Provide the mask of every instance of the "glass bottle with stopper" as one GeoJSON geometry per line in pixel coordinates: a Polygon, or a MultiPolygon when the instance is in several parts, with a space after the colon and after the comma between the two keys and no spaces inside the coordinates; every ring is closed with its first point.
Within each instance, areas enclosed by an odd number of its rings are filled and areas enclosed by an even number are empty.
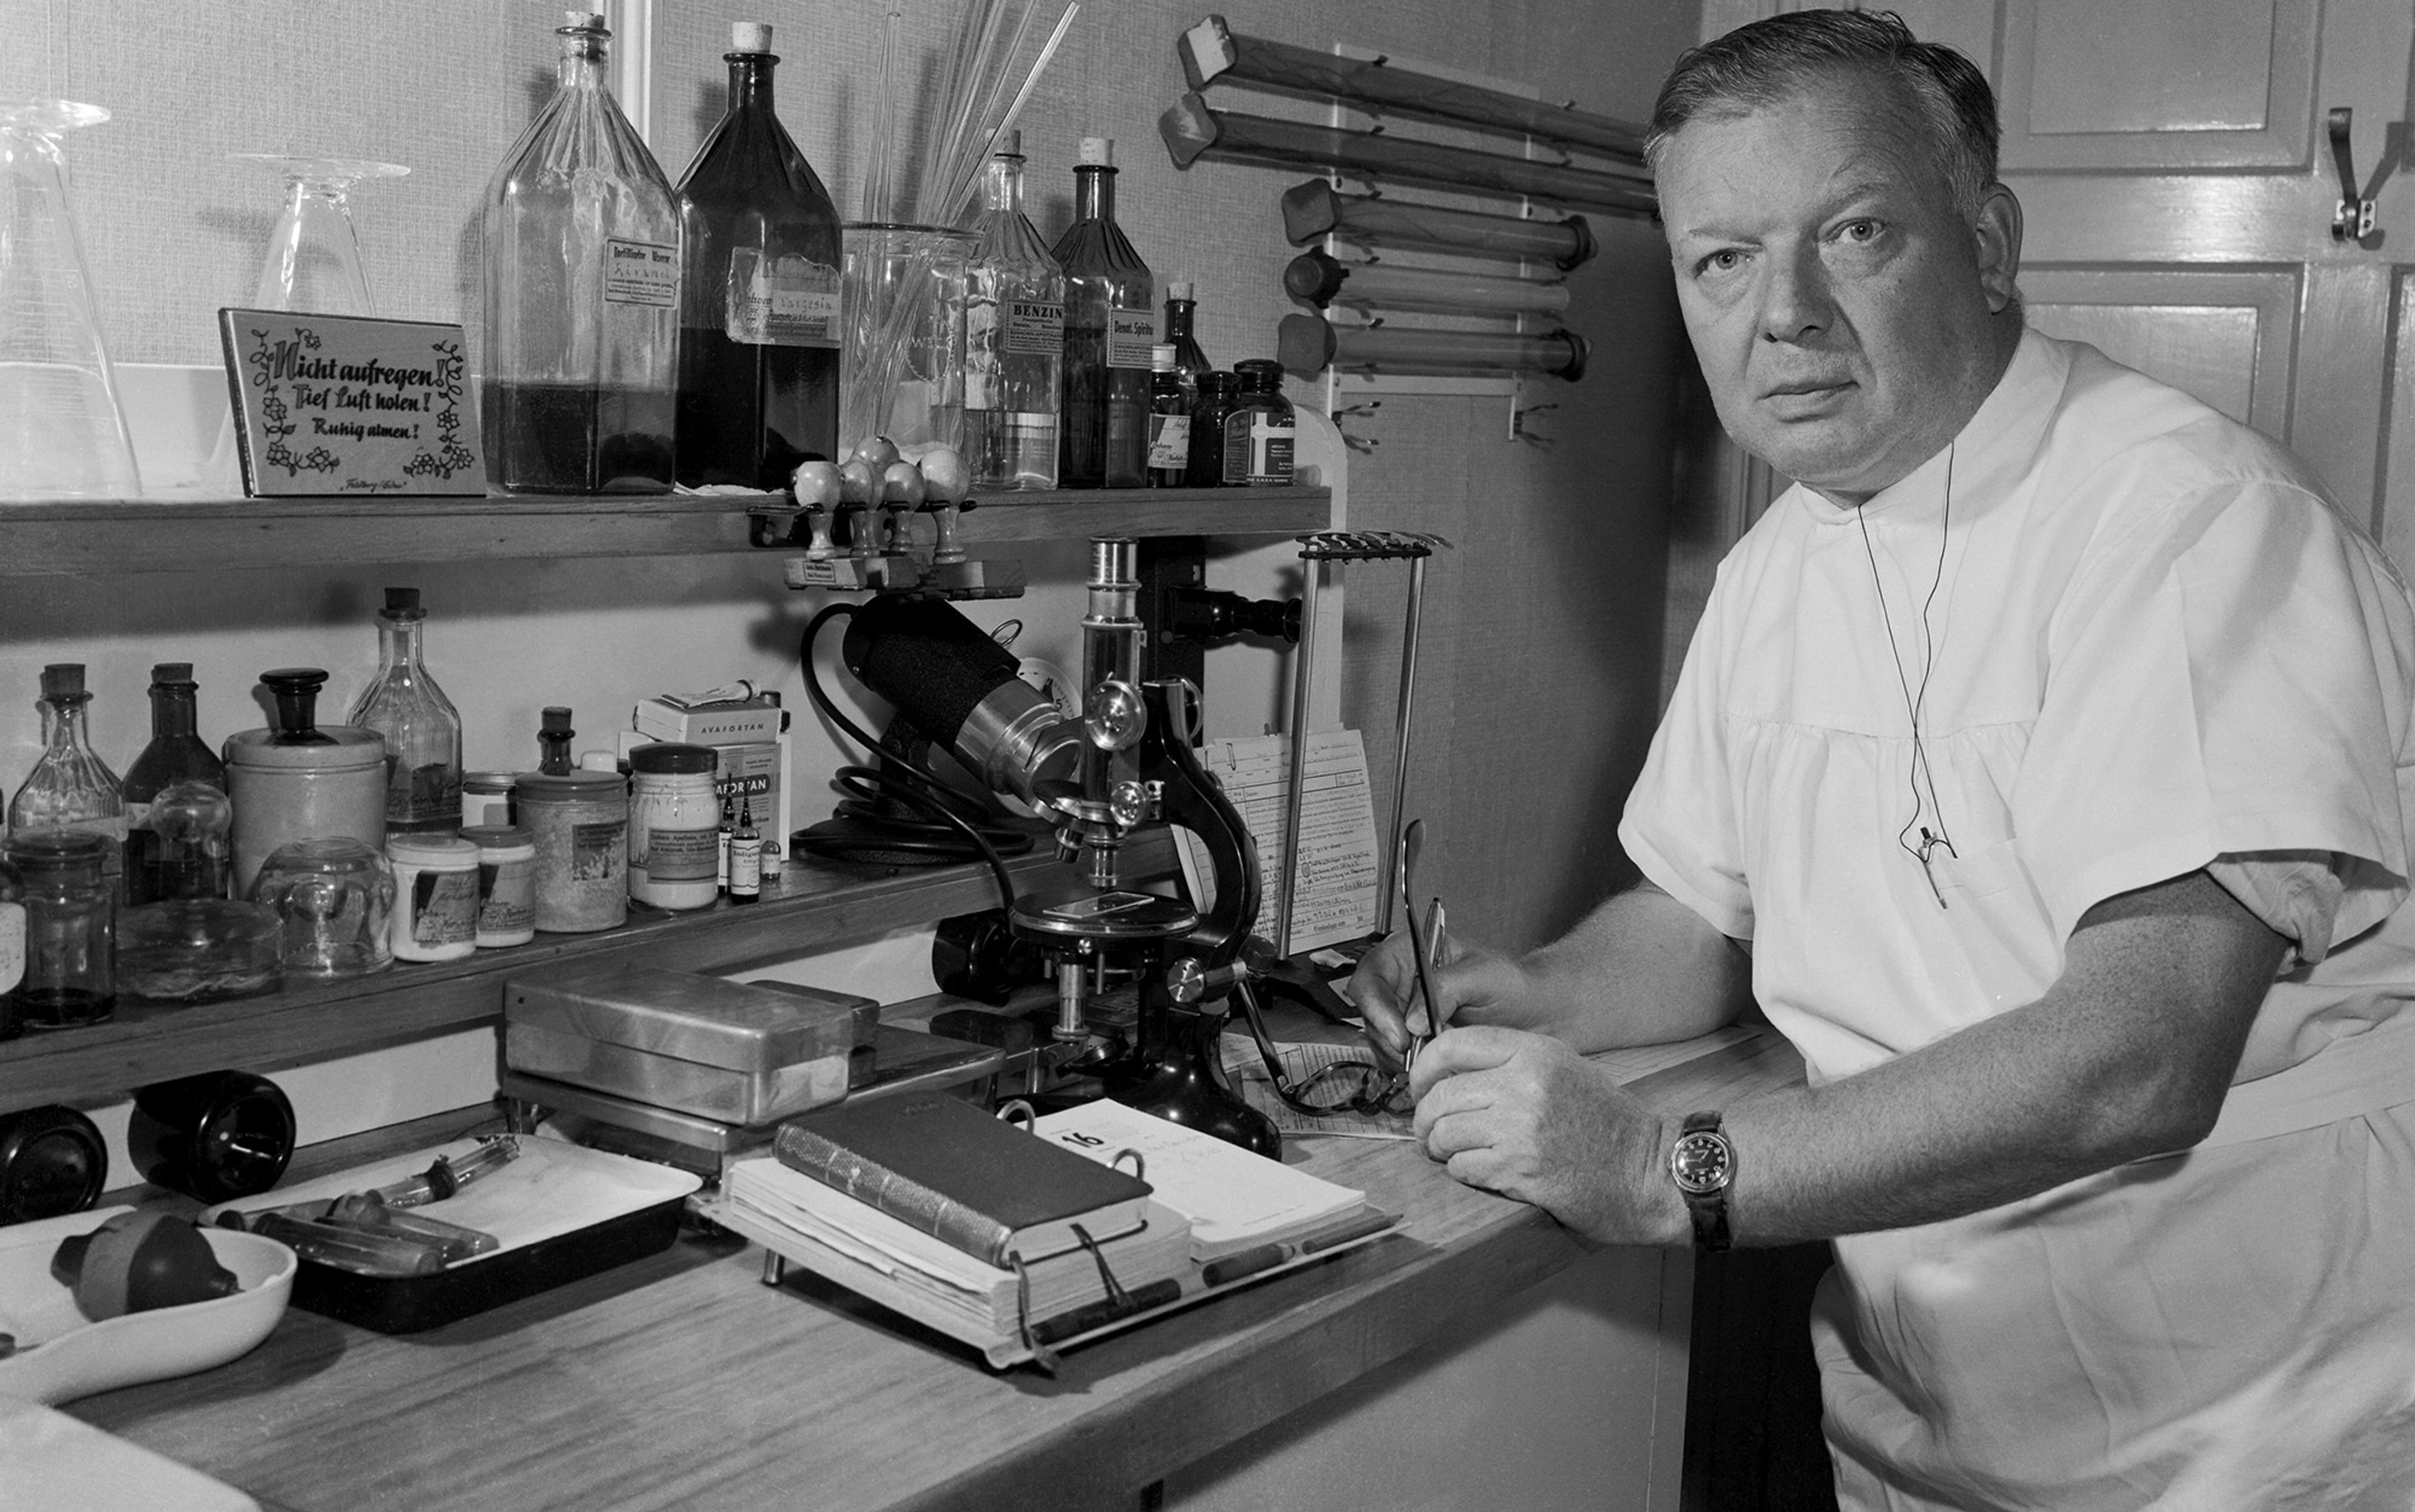
{"type": "Polygon", "coordinates": [[[704,142],[679,185],[683,271],[677,444],[679,483],[687,486],[730,485],[773,490],[784,487],[800,461],[836,457],[840,377],[841,231],[831,196],[773,111],[772,25],[758,21],[731,25],[728,111],[704,142]]]}
{"type": "Polygon", "coordinates": [[[538,734],[539,756],[537,771],[543,774],[564,775],[575,770],[577,763],[571,746],[577,733],[572,724],[573,711],[565,706],[547,706],[542,709],[538,734]]]}
{"type": "Polygon", "coordinates": [[[974,487],[1042,490],[1058,484],[1060,389],[1064,356],[1065,274],[1023,211],[1023,159],[1019,131],[1010,129],[985,167],[977,228],[981,238],[968,271],[966,321],[965,449],[974,487]]]}
{"type": "Polygon", "coordinates": [[[458,713],[422,663],[422,636],[426,615],[418,588],[389,586],[379,616],[380,666],[376,676],[352,705],[347,722],[384,737],[389,769],[386,833],[448,833],[459,828],[463,734],[458,713]]]}
{"type": "MultiPolygon", "coordinates": [[[[222,760],[197,733],[197,686],[190,664],[164,663],[154,666],[150,687],[153,737],[128,770],[121,786],[128,831],[126,842],[127,902],[138,906],[166,897],[195,895],[181,887],[172,889],[159,873],[160,837],[150,820],[154,799],[172,784],[197,782],[224,790],[226,781],[222,760]]],[[[219,895],[223,895],[226,878],[221,875],[219,895]]]]}
{"type": "Polygon", "coordinates": [[[488,480],[513,493],[660,492],[672,487],[680,325],[681,224],[678,194],[615,102],[607,85],[608,31],[597,11],[570,11],[562,29],[557,93],[515,145],[488,186],[483,219],[484,284],[480,397],[488,480]]]}
{"type": "Polygon", "coordinates": [[[40,674],[43,753],[9,802],[7,820],[11,833],[46,829],[68,829],[99,833],[109,844],[105,870],[113,889],[121,884],[126,833],[121,780],[92,749],[87,731],[87,712],[92,696],[86,689],[83,664],[51,664],[40,674]]]}
{"type": "Polygon", "coordinates": [[[1075,172],[1075,219],[1053,251],[1068,276],[1058,481],[1063,487],[1137,487],[1145,482],[1151,349],[1155,342],[1154,277],[1117,222],[1112,141],[1086,137],[1075,172]]]}
{"type": "Polygon", "coordinates": [[[1194,285],[1189,280],[1174,280],[1166,285],[1163,341],[1175,349],[1175,367],[1180,378],[1181,390],[1187,404],[1196,406],[1199,376],[1214,368],[1193,335],[1195,313],[1194,285]]]}

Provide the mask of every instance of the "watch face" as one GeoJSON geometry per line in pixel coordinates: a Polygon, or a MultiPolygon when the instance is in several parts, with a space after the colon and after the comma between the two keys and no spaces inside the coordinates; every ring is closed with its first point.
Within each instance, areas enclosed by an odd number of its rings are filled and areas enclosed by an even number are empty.
{"type": "Polygon", "coordinates": [[[1683,1135],[1674,1145],[1671,1159],[1671,1175],[1682,1190],[1690,1193],[1706,1193],[1724,1190],[1732,1175],[1732,1154],[1725,1136],[1715,1132],[1695,1132],[1683,1135]]]}

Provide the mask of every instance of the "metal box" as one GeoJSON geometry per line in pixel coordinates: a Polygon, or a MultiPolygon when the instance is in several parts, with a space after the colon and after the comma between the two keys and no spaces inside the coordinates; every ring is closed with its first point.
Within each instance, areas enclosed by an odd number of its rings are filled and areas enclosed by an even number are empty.
{"type": "Polygon", "coordinates": [[[651,966],[588,967],[507,979],[504,987],[504,1061],[507,1069],[739,1127],[759,1125],[845,1100],[858,1023],[878,1006],[860,996],[787,986],[778,990],[651,966]]]}

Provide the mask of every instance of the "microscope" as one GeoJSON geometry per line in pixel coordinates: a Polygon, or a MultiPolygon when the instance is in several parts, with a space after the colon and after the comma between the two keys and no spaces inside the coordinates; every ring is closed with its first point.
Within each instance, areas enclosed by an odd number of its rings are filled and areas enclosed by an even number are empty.
{"type": "Polygon", "coordinates": [[[955,608],[944,588],[881,592],[853,607],[840,651],[849,673],[995,793],[1018,800],[1051,826],[1062,872],[1016,891],[1006,916],[1013,938],[1045,957],[1058,992],[1055,1016],[1040,1055],[1048,1084],[1073,1092],[1093,1084],[1109,1098],[1272,1157],[1281,1153],[1277,1129],[1227,1086],[1217,1058],[1228,995],[1248,971],[1242,952],[1259,918],[1261,881],[1255,846],[1239,814],[1196,756],[1200,690],[1187,680],[1142,681],[1143,624],[1137,542],[1103,536],[1091,541],[1083,628],[1082,712],[1071,717],[1018,677],[1018,659],[955,608]],[[1147,827],[1175,824],[1197,836],[1210,862],[1214,894],[1203,906],[1125,885],[1125,850],[1147,827]],[[1132,1037],[1095,1025],[1091,1006],[1115,984],[1128,981],[1137,990],[1132,1037]]]}

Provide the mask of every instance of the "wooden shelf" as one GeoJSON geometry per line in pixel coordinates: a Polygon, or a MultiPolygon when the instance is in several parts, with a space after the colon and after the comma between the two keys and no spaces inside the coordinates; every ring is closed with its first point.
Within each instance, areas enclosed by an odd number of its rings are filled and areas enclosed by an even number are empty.
{"type": "MultiPolygon", "coordinates": [[[[622,927],[592,935],[540,935],[533,942],[437,964],[398,963],[381,974],[222,1002],[172,1009],[121,999],[113,1022],[87,1028],[29,1034],[0,1044],[0,1112],[49,1104],[112,1100],[153,1082],[221,1068],[264,1071],[500,1021],[502,981],[514,974],[576,963],[623,963],[703,972],[723,972],[804,954],[830,946],[999,906],[995,877],[983,864],[909,869],[793,861],[784,868],[782,890],[752,906],[728,906],[676,914],[636,908],[622,927]]],[[[1162,830],[1144,833],[1125,853],[1126,875],[1140,879],[1172,875],[1172,839],[1162,830]]],[[[1065,871],[1043,836],[1033,853],[1006,862],[1017,883],[1065,871]]]]}
{"type": "MultiPolygon", "coordinates": [[[[795,555],[798,548],[751,546],[748,512],[786,497],[764,494],[401,499],[344,496],[243,500],[188,498],[0,502],[0,576],[229,571],[254,568],[502,560],[717,554],[795,555]]],[[[1118,533],[1135,535],[1284,536],[1323,530],[1329,524],[1330,490],[1321,486],[1246,488],[1035,491],[982,500],[960,518],[959,537],[968,547],[1118,533]]]]}

